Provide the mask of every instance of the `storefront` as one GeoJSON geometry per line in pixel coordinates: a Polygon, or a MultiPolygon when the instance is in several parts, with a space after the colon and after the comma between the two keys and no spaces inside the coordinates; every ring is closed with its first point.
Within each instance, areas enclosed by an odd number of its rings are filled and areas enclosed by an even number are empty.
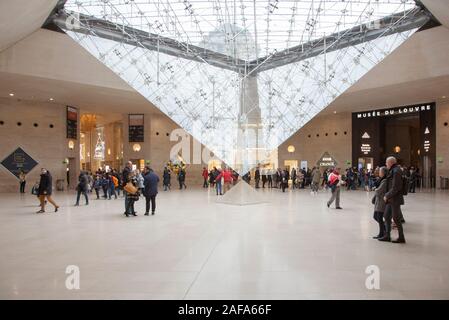
{"type": "Polygon", "coordinates": [[[363,112],[352,113],[352,162],[354,166],[370,169],[384,164],[387,156],[396,156],[400,165],[407,167],[413,166],[419,169],[422,177],[423,187],[435,187],[436,163],[435,142],[435,102],[415,105],[363,112]]]}

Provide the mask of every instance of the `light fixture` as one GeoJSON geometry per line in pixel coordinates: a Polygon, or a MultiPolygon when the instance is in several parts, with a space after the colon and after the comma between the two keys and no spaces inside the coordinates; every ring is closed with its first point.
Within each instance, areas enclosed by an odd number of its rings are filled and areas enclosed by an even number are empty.
{"type": "Polygon", "coordinates": [[[137,143],[132,146],[134,147],[132,147],[134,152],[139,152],[141,149],[141,145],[137,143]]]}
{"type": "Polygon", "coordinates": [[[291,153],[295,152],[295,147],[293,145],[289,145],[291,146],[288,146],[287,150],[290,154],[291,153]]]}
{"type": "Polygon", "coordinates": [[[400,153],[401,149],[400,146],[395,146],[394,149],[395,154],[396,153],[400,153]]]}
{"type": "Polygon", "coordinates": [[[68,143],[68,148],[71,150],[73,150],[75,145],[73,140],[70,140],[68,143]]]}
{"type": "Polygon", "coordinates": [[[111,150],[109,147],[107,150],[107,154],[110,155],[111,155],[111,150]]]}
{"type": "Polygon", "coordinates": [[[54,99],[52,98],[48,99],[51,101],[54,101],[54,99]]]}
{"type": "Polygon", "coordinates": [[[13,97],[14,95],[14,93],[10,93],[9,96],[13,97]]]}
{"type": "Polygon", "coordinates": [[[332,112],[335,114],[337,114],[337,111],[332,112]]]}

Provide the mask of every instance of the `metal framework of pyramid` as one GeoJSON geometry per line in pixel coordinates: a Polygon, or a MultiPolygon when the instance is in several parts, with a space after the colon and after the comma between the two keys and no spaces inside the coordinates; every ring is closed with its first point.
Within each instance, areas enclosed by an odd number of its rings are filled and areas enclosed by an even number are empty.
{"type": "Polygon", "coordinates": [[[299,1],[197,0],[70,0],[53,16],[53,22],[180,126],[212,151],[217,157],[241,173],[265,161],[277,147],[321,111],[407,39],[430,19],[428,12],[411,0],[303,0],[299,1]]]}

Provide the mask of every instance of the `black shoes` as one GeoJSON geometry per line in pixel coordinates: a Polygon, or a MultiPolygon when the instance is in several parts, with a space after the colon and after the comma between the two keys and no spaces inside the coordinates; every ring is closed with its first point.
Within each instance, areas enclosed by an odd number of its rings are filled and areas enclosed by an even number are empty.
{"type": "Polygon", "coordinates": [[[149,213],[147,212],[143,215],[148,216],[149,216],[149,213]]]}
{"type": "Polygon", "coordinates": [[[330,208],[330,204],[328,203],[327,202],[327,207],[330,208]]]}
{"type": "Polygon", "coordinates": [[[57,206],[56,205],[55,210],[54,212],[58,212],[59,206],[57,206]]]}
{"type": "Polygon", "coordinates": [[[75,206],[79,206],[78,202],[77,204],[73,205],[75,206]]]}
{"type": "Polygon", "coordinates": [[[336,209],[339,209],[340,210],[344,208],[340,207],[336,207],[336,209]]]}
{"type": "Polygon", "coordinates": [[[44,210],[40,210],[35,213],[45,213],[45,211],[44,210]]]}
{"type": "Polygon", "coordinates": [[[378,239],[378,241],[387,242],[391,242],[391,238],[388,236],[383,236],[383,237],[378,239]]]}
{"type": "Polygon", "coordinates": [[[398,238],[397,240],[393,240],[392,243],[406,243],[405,239],[402,239],[398,238]]]}
{"type": "Polygon", "coordinates": [[[152,215],[156,214],[154,213],[156,212],[152,212],[152,215]]]}

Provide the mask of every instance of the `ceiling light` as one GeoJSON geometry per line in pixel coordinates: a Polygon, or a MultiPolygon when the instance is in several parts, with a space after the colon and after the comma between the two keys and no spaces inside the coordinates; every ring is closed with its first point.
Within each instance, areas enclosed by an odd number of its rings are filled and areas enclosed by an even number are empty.
{"type": "Polygon", "coordinates": [[[13,97],[14,95],[14,93],[10,93],[9,96],[13,97]]]}
{"type": "Polygon", "coordinates": [[[54,101],[54,99],[52,98],[48,99],[51,101],[54,101]]]}
{"type": "Polygon", "coordinates": [[[338,112],[336,111],[332,112],[335,114],[338,112]]]}

